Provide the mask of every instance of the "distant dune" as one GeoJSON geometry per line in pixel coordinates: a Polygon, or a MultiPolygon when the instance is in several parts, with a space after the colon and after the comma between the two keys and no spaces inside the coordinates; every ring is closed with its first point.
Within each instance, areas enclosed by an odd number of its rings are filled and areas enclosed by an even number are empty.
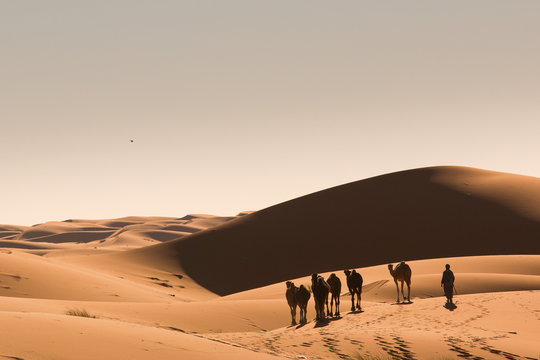
{"type": "Polygon", "coordinates": [[[270,207],[187,237],[137,251],[142,256],[177,259],[186,273],[204,287],[220,295],[225,295],[319,272],[376,265],[400,261],[446,257],[505,254],[540,254],[540,179],[524,176],[463,167],[432,167],[405,171],[379,176],[331,188],[270,207]]]}
{"type": "Polygon", "coordinates": [[[199,214],[179,218],[167,217],[139,217],[135,216],[109,220],[91,220],[71,219],[64,221],[52,221],[28,227],[9,225],[0,225],[0,247],[32,249],[36,250],[65,249],[69,248],[76,244],[86,244],[86,248],[113,249],[123,249],[141,247],[183,237],[214,226],[220,225],[235,218],[199,214]]]}
{"type": "Polygon", "coordinates": [[[256,212],[243,212],[231,217],[196,214],[179,217],[149,217],[133,216],[117,219],[52,221],[32,226],[0,225],[0,323],[0,358],[34,360],[79,359],[225,359],[448,359],[452,358],[530,360],[537,359],[540,330],[540,179],[463,167],[433,167],[398,172],[346,184],[294,199],[256,212]],[[286,279],[309,286],[313,271],[326,277],[333,271],[342,280],[341,315],[322,322],[315,322],[313,298],[308,304],[307,325],[291,326],[291,316],[284,296],[286,279]],[[396,303],[396,288],[386,264],[406,260],[412,269],[411,303],[396,303]],[[350,312],[351,301],[343,269],[356,268],[363,275],[362,311],[350,312]],[[440,281],[445,264],[450,263],[456,276],[455,308],[446,308],[440,281]]]}

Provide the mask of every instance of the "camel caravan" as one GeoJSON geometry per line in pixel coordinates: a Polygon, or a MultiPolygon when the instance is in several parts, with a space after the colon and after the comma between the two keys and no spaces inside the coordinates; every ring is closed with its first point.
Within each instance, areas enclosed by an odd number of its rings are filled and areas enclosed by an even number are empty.
{"type": "MultiPolygon", "coordinates": [[[[299,323],[302,325],[307,323],[307,306],[312,292],[315,304],[316,320],[318,322],[325,321],[327,317],[340,317],[340,312],[341,280],[333,272],[325,281],[324,277],[314,273],[311,278],[311,292],[306,286],[302,285],[298,287],[291,281],[286,281],[286,298],[290,309],[292,321],[290,325],[297,325],[296,318],[296,312],[297,306],[300,310],[300,314],[299,323]]],[[[353,269],[352,271],[347,269],[344,272],[351,299],[351,312],[361,312],[361,299],[363,279],[360,273],[353,269]]],[[[400,302],[398,281],[401,282],[401,290],[403,301],[405,303],[404,284],[407,284],[408,292],[406,300],[410,303],[411,268],[406,263],[402,261],[394,268],[393,264],[388,265],[389,272],[393,278],[396,285],[397,295],[397,302],[400,302]]]]}

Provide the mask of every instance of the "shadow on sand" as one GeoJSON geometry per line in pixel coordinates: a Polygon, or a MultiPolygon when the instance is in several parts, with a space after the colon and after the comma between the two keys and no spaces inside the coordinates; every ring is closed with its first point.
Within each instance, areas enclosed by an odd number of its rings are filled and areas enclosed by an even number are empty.
{"type": "Polygon", "coordinates": [[[453,303],[444,303],[446,304],[442,306],[450,311],[453,311],[458,307],[453,303]]]}
{"type": "Polygon", "coordinates": [[[406,302],[397,302],[390,304],[393,305],[409,305],[414,303],[412,301],[408,301],[406,302]]]}
{"type": "Polygon", "coordinates": [[[359,314],[364,312],[365,311],[361,309],[359,310],[350,311],[346,314],[359,314]]]}
{"type": "Polygon", "coordinates": [[[336,317],[326,317],[324,320],[320,321],[315,321],[315,325],[314,326],[315,328],[327,326],[330,322],[335,321],[342,319],[341,315],[336,317]]]}
{"type": "Polygon", "coordinates": [[[319,321],[315,321],[314,329],[315,328],[324,327],[328,325],[330,323],[329,319],[324,319],[326,320],[319,321]]]}

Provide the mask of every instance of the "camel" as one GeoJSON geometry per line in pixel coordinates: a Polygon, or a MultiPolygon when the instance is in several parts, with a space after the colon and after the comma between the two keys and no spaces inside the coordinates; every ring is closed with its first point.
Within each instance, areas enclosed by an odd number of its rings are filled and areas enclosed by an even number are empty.
{"type": "Polygon", "coordinates": [[[297,302],[296,298],[297,288],[292,281],[287,281],[286,284],[287,287],[286,294],[287,301],[290,309],[292,320],[291,325],[296,325],[296,312],[297,302]]]}
{"type": "Polygon", "coordinates": [[[303,324],[307,323],[307,305],[311,295],[309,291],[304,285],[299,285],[301,286],[297,288],[296,295],[296,301],[300,310],[300,315],[299,324],[303,324]]]}
{"type": "Polygon", "coordinates": [[[352,272],[349,270],[344,270],[347,280],[347,285],[349,289],[351,296],[351,303],[352,301],[351,311],[361,310],[361,296],[362,290],[363,280],[362,276],[353,269],[352,272]],[[356,305],[354,300],[356,294],[356,305]]]}
{"type": "Polygon", "coordinates": [[[340,316],[339,307],[340,303],[341,283],[340,279],[333,273],[328,277],[327,282],[330,287],[331,298],[330,303],[330,312],[328,306],[328,302],[326,303],[327,313],[328,316],[340,316]],[[335,303],[335,314],[333,314],[333,307],[335,303]]]}
{"type": "Polygon", "coordinates": [[[405,297],[403,289],[405,282],[408,288],[408,293],[407,300],[410,304],[410,290],[411,278],[412,272],[409,266],[403,261],[397,265],[395,269],[393,269],[393,265],[391,264],[388,265],[388,268],[393,278],[396,285],[397,295],[397,303],[399,303],[399,292],[398,281],[402,282],[401,283],[401,291],[403,298],[403,302],[405,302],[405,297]]]}
{"type": "Polygon", "coordinates": [[[323,277],[316,274],[312,274],[312,290],[314,298],[315,303],[316,317],[316,321],[325,321],[325,314],[324,307],[328,300],[328,295],[330,291],[330,287],[323,277]]]}

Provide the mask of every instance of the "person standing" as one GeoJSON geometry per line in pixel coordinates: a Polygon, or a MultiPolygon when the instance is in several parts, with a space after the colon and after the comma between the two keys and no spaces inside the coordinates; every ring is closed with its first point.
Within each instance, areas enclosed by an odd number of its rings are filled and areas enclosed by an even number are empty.
{"type": "Polygon", "coordinates": [[[441,283],[441,287],[443,287],[445,296],[446,296],[447,300],[447,304],[453,304],[453,294],[455,277],[453,273],[450,269],[450,265],[446,263],[445,267],[446,269],[443,273],[441,283]]]}

